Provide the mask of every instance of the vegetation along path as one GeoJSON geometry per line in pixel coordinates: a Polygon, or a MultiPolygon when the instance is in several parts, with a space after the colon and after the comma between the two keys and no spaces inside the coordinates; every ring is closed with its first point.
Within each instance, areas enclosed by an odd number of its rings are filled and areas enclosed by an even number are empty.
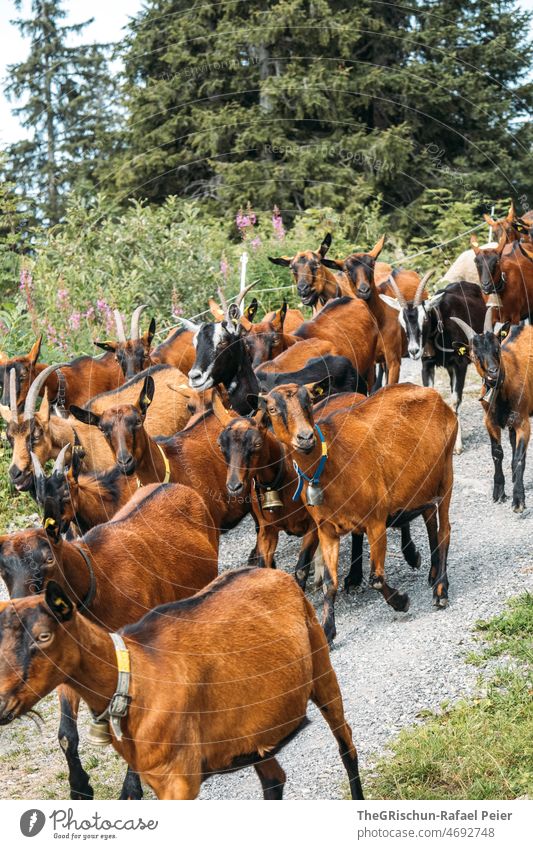
{"type": "MultiPolygon", "coordinates": [[[[493,468],[488,439],[482,423],[478,378],[470,371],[461,416],[463,424],[464,453],[455,459],[455,485],[452,503],[452,539],[450,551],[450,605],[444,612],[433,609],[427,581],[429,562],[426,533],[421,519],[413,524],[413,534],[424,558],[420,571],[412,571],[401,558],[398,532],[391,532],[387,566],[392,584],[409,593],[412,604],[407,614],[394,613],[377,593],[369,590],[347,597],[341,592],[337,607],[337,637],[332,655],[364,770],[372,767],[402,729],[449,702],[479,692],[478,667],[465,662],[469,653],[478,649],[474,629],[478,619],[489,619],[504,610],[508,598],[533,589],[533,467],[526,468],[525,478],[527,509],[522,515],[513,514],[510,503],[493,504],[490,496],[493,468]]],[[[0,769],[3,798],[62,797],[67,787],[63,757],[56,742],[57,727],[55,698],[51,696],[43,705],[46,722],[41,736],[28,718],[0,731],[0,769]]],[[[316,710],[310,711],[311,723],[279,756],[288,777],[286,798],[342,798],[344,776],[331,735],[316,710]]],[[[96,749],[82,741],[82,758],[89,766],[98,798],[119,796],[125,768],[112,751],[96,749]]],[[[260,798],[260,787],[252,769],[210,779],[202,788],[201,798],[260,798]]],[[[221,540],[221,569],[232,568],[244,562],[254,542],[253,523],[248,520],[221,540]]],[[[277,555],[278,567],[289,569],[295,564],[300,541],[282,536],[277,555]]],[[[419,364],[403,361],[402,378],[418,381],[419,364]]],[[[350,547],[345,539],[341,548],[341,575],[345,574],[350,547]]],[[[505,444],[505,471],[510,485],[510,452],[505,444]]],[[[436,372],[439,388],[447,387],[442,373],[436,372]]],[[[314,599],[321,608],[321,591],[314,599]]],[[[86,721],[82,721],[82,736],[86,734],[86,721]]],[[[368,574],[368,550],[364,573],[368,574]]]]}

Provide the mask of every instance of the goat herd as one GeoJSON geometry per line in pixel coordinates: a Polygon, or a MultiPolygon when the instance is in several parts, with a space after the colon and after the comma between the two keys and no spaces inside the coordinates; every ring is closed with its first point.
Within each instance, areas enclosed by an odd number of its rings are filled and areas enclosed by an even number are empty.
{"type": "Polygon", "coordinates": [[[334,640],[340,538],[352,534],[351,566],[343,582],[346,592],[362,584],[363,534],[370,546],[370,584],[395,611],[407,611],[410,599],[386,582],[387,527],[400,528],[405,561],[416,569],[422,560],[410,536],[410,522],[422,515],[427,529],[430,554],[429,582],[436,608],[447,606],[453,454],[462,450],[458,415],[468,364],[472,362],[482,379],[481,399],[495,467],[493,499],[505,501],[501,428],[508,428],[512,450],[512,509],[521,513],[525,505],[523,476],[533,408],[533,329],[530,323],[533,300],[533,214],[519,219],[512,207],[505,219],[492,223],[499,241],[463,254],[460,277],[428,298],[428,277],[377,261],[385,239],[366,252],[335,260],[327,257],[332,238],[327,235],[318,249],[270,259],[289,269],[303,304],[314,309],[311,320],[285,304],[256,323],[257,299],[244,309],[245,291],[232,303],[210,300],[214,321],[197,324],[186,320],[154,349],[155,321],[140,334],[141,306],[133,314],[129,339],[117,311],[117,341],[97,342],[106,354],[48,366],[39,362],[40,339],[28,354],[0,361],[1,409],[12,454],[9,476],[16,490],[31,492],[42,509],[43,527],[0,536],[0,572],[11,599],[0,603],[0,724],[9,725],[57,687],[60,704],[59,740],[68,764],[71,799],[93,798],[93,790],[78,753],[77,715],[81,699],[94,716],[89,736],[94,743],[111,743],[128,764],[121,799],[142,798],[141,778],[163,799],[195,798],[208,775],[254,765],[266,799],[281,799],[286,776],[275,755],[305,725],[308,700],[315,702],[337,742],[353,799],[362,799],[356,752],[327,646],[334,640]],[[246,567],[217,576],[219,535],[233,528],[250,512],[258,535],[246,567]],[[302,538],[294,578],[273,566],[279,531],[302,538]],[[313,557],[325,591],[322,627],[304,593],[313,557]],[[421,360],[423,386],[398,382],[402,356],[421,360]],[[431,386],[436,366],[444,366],[450,374],[453,410],[431,386]]]}

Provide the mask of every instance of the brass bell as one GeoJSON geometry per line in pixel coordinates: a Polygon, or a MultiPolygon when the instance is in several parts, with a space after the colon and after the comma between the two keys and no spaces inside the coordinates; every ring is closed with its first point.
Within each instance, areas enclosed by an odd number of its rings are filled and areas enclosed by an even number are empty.
{"type": "Polygon", "coordinates": [[[283,507],[283,503],[281,499],[277,490],[273,489],[266,489],[262,495],[261,501],[263,509],[272,510],[283,507]]]}
{"type": "Polygon", "coordinates": [[[112,739],[108,720],[97,720],[93,719],[90,726],[87,741],[92,744],[98,746],[105,746],[111,744],[112,739]]]}

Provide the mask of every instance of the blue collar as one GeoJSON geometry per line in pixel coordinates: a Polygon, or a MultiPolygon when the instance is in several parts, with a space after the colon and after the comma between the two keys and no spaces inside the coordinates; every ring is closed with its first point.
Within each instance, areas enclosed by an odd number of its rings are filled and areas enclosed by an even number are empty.
{"type": "Polygon", "coordinates": [[[327,444],[323,434],[318,424],[316,422],[314,426],[320,440],[322,448],[322,454],[316,470],[312,477],[310,477],[301,470],[296,461],[293,461],[293,467],[298,476],[298,483],[297,488],[292,498],[293,501],[297,501],[301,495],[303,487],[305,481],[313,485],[318,485],[328,457],[327,448],[327,444]]]}

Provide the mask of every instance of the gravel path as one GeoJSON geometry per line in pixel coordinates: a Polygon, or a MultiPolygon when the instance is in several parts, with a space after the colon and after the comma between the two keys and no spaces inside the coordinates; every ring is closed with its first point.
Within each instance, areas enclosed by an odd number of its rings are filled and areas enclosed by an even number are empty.
{"type": "MultiPolygon", "coordinates": [[[[376,592],[368,590],[357,596],[340,593],[336,605],[337,635],[332,657],[363,768],[371,765],[401,728],[414,722],[421,710],[437,710],[445,700],[455,700],[474,691],[479,670],[464,663],[464,656],[475,646],[471,631],[477,619],[491,617],[502,610],[506,599],[533,586],[533,459],[525,475],[527,510],[520,516],[513,513],[509,503],[493,505],[491,494],[493,464],[478,397],[480,382],[471,368],[461,412],[464,452],[454,459],[455,478],[451,512],[452,534],[449,557],[450,605],[444,612],[434,610],[427,581],[429,552],[423,519],[412,524],[413,537],[422,554],[422,568],[413,572],[402,559],[398,532],[390,532],[386,567],[391,585],[409,593],[411,604],[407,614],[395,613],[376,592]]],[[[278,757],[287,774],[286,798],[341,798],[345,776],[333,738],[321,715],[311,705],[309,726],[278,757]]],[[[226,776],[218,776],[203,785],[201,798],[260,798],[259,784],[252,769],[226,776]]],[[[223,539],[221,547],[221,569],[235,566],[235,550],[245,556],[254,544],[253,522],[248,520],[223,539]]],[[[296,560],[300,541],[281,536],[276,558],[279,567],[290,568],[296,560]]],[[[419,364],[402,361],[402,379],[419,383],[419,364]]],[[[348,537],[341,545],[340,577],[347,572],[350,550],[348,537]]],[[[448,398],[448,379],[445,370],[437,370],[437,385],[448,398]]],[[[504,445],[507,495],[510,491],[510,450],[504,445]]],[[[320,612],[322,591],[312,596],[320,612]]],[[[364,556],[368,573],[368,549],[364,556]]]]}
{"type": "MultiPolygon", "coordinates": [[[[341,593],[336,606],[338,636],[332,654],[362,767],[371,766],[402,727],[414,723],[421,710],[436,710],[445,700],[455,700],[474,691],[479,670],[464,663],[465,654],[475,645],[471,632],[477,619],[490,617],[501,611],[507,598],[533,587],[533,458],[525,472],[526,500],[531,507],[519,517],[512,512],[510,503],[494,505],[490,496],[493,464],[478,402],[479,381],[471,368],[462,413],[464,453],[455,459],[455,483],[452,504],[452,536],[449,559],[450,605],[444,612],[433,609],[427,579],[429,556],[425,527],[421,518],[412,525],[413,536],[423,555],[422,569],[413,572],[401,558],[398,532],[389,532],[387,571],[392,585],[409,593],[411,604],[408,614],[395,613],[378,594],[370,590],[348,597],[341,593]]],[[[287,774],[286,798],[342,798],[345,778],[333,738],[318,712],[310,707],[311,724],[281,754],[279,759],[287,774]]],[[[31,726],[23,731],[20,723],[1,732],[0,755],[10,752],[6,794],[10,798],[37,798],[43,794],[45,774],[65,793],[64,765],[55,740],[56,724],[52,718],[38,744],[31,726]]],[[[259,783],[252,769],[213,778],[202,787],[201,798],[260,798],[259,783]]],[[[243,564],[254,543],[253,523],[249,520],[221,539],[221,570],[243,564]]],[[[277,554],[278,567],[293,569],[300,542],[282,535],[277,554]]],[[[113,798],[121,784],[124,767],[109,752],[100,766],[113,765],[105,785],[113,798]]],[[[419,382],[419,365],[403,361],[402,378],[419,382]]],[[[340,577],[346,572],[350,542],[344,539],[341,549],[340,577]]],[[[437,371],[437,386],[447,392],[447,375],[437,371]]],[[[505,469],[510,492],[510,452],[505,445],[505,469]]],[[[317,592],[313,598],[320,612],[323,594],[317,592]]],[[[50,702],[50,717],[56,710],[50,702]]]]}

